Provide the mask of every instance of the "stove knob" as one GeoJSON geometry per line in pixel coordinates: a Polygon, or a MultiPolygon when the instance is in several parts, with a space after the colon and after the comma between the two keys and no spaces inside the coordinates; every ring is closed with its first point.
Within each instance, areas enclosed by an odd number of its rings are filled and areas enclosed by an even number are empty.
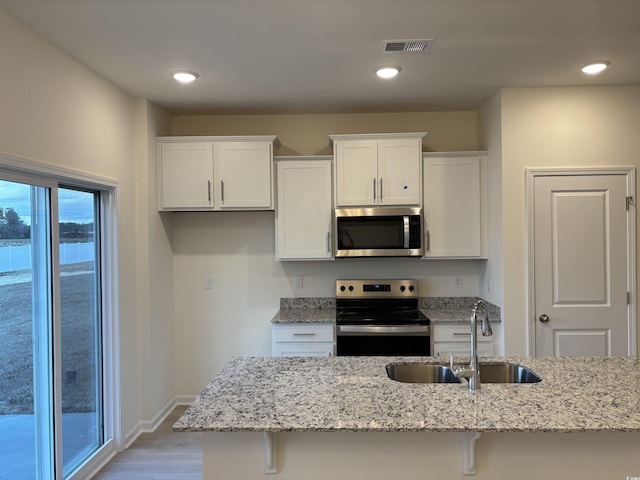
{"type": "Polygon", "coordinates": [[[409,291],[412,292],[414,291],[414,286],[412,285],[409,286],[409,291]]]}
{"type": "Polygon", "coordinates": [[[354,289],[355,288],[351,285],[348,287],[350,292],[352,292],[354,289]]]}
{"type": "Polygon", "coordinates": [[[403,292],[404,292],[406,288],[403,284],[400,288],[400,291],[403,292]]]}
{"type": "Polygon", "coordinates": [[[343,285],[341,286],[340,287],[340,291],[344,292],[345,290],[346,289],[344,285],[343,285]]]}

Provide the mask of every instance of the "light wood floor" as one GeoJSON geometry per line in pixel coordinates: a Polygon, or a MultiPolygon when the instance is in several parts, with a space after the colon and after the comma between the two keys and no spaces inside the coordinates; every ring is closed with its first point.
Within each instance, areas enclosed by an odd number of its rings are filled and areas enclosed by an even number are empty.
{"type": "Polygon", "coordinates": [[[179,433],[171,431],[171,427],[184,411],[187,406],[178,406],[153,433],[141,434],[131,447],[115,456],[92,480],[202,480],[202,434],[197,432],[179,433]]]}

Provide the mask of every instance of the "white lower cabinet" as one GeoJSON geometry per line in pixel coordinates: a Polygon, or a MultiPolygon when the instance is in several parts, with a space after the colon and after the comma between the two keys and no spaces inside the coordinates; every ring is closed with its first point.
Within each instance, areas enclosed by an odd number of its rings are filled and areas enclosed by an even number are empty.
{"type": "Polygon", "coordinates": [[[272,357],[318,357],[322,356],[327,357],[335,355],[335,326],[332,324],[280,324],[272,326],[272,357]]]}
{"type": "MultiPolygon", "coordinates": [[[[433,356],[449,358],[449,354],[453,354],[456,357],[468,357],[470,353],[471,334],[469,325],[465,324],[432,324],[433,348],[433,356]]],[[[498,351],[499,325],[492,324],[493,335],[488,337],[482,336],[480,326],[477,327],[478,333],[477,339],[478,353],[479,357],[491,357],[496,356],[498,351]]]]}

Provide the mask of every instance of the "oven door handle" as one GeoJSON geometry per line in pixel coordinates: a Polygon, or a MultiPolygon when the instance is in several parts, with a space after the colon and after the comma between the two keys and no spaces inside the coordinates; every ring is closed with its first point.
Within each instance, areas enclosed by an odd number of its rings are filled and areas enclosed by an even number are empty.
{"type": "Polygon", "coordinates": [[[395,325],[391,326],[385,325],[339,325],[337,328],[337,335],[393,335],[416,336],[424,336],[430,334],[430,326],[426,325],[395,325]]]}

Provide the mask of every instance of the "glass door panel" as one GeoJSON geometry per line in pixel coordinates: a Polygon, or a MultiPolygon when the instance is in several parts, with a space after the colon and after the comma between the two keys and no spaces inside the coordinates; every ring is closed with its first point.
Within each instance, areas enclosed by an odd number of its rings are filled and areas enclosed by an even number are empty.
{"type": "Polygon", "coordinates": [[[53,478],[53,405],[52,356],[51,330],[52,326],[50,227],[49,218],[49,188],[22,183],[0,180],[0,466],[0,480],[42,479],[53,478]]]}
{"type": "Polygon", "coordinates": [[[66,188],[58,188],[58,212],[60,275],[61,361],[63,467],[65,477],[85,460],[103,444],[102,421],[102,388],[100,292],[98,287],[100,279],[100,258],[99,237],[98,193],[66,188]]]}

